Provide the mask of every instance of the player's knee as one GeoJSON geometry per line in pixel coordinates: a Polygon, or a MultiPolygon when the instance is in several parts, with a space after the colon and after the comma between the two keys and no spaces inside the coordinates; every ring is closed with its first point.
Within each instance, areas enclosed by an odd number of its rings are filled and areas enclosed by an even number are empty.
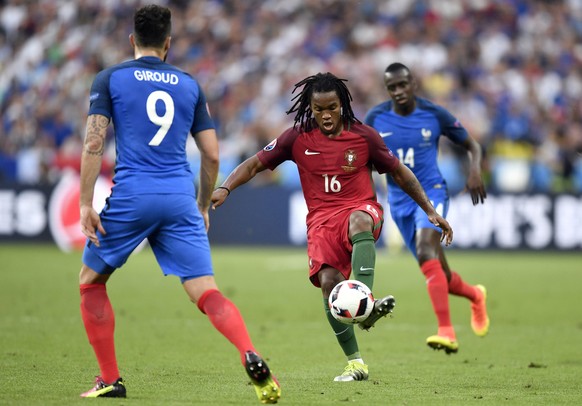
{"type": "Polygon", "coordinates": [[[87,284],[102,283],[106,283],[110,275],[109,274],[103,275],[96,272],[91,268],[87,265],[83,264],[79,274],[79,284],[87,284]]]}
{"type": "Polygon", "coordinates": [[[434,248],[429,245],[423,244],[419,244],[416,248],[417,253],[418,263],[422,265],[425,262],[432,259],[438,258],[438,253],[434,248]]]}
{"type": "Polygon", "coordinates": [[[373,227],[373,220],[369,214],[361,211],[356,211],[351,213],[349,221],[349,229],[350,237],[361,232],[368,231],[372,231],[373,227]]]}
{"type": "Polygon", "coordinates": [[[440,250],[440,232],[432,229],[424,228],[419,230],[416,236],[416,252],[419,264],[421,264],[429,260],[434,259],[438,259],[440,250]]]}
{"type": "Polygon", "coordinates": [[[342,274],[338,271],[331,268],[327,268],[324,272],[324,270],[320,271],[320,284],[322,291],[323,297],[327,298],[333,289],[337,284],[345,279],[342,274]]]}
{"type": "Polygon", "coordinates": [[[193,303],[197,303],[204,294],[211,291],[219,291],[218,287],[213,276],[207,275],[207,276],[188,278],[182,278],[182,285],[188,296],[193,303]]]}

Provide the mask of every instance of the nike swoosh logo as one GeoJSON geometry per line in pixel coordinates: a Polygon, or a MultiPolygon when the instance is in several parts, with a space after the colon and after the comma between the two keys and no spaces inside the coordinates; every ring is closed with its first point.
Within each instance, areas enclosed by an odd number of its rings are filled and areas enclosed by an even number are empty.
{"type": "Polygon", "coordinates": [[[362,265],[360,268],[360,272],[371,271],[375,270],[374,269],[373,267],[369,268],[364,268],[362,265]]]}
{"type": "Polygon", "coordinates": [[[317,155],[321,153],[319,152],[309,151],[309,149],[306,149],[305,151],[305,155],[317,155]]]}
{"type": "Polygon", "coordinates": [[[390,136],[394,133],[392,132],[381,132],[379,133],[383,138],[386,137],[390,136]]]}

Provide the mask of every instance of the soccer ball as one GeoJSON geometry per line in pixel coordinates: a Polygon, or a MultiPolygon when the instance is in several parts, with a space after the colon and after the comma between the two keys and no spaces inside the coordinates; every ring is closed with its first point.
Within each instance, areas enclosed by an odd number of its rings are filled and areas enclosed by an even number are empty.
{"type": "Polygon", "coordinates": [[[332,316],[337,320],[346,324],[355,324],[361,322],[367,318],[373,310],[374,304],[374,299],[371,290],[362,282],[355,280],[345,280],[336,285],[333,289],[329,297],[329,306],[332,316]]]}

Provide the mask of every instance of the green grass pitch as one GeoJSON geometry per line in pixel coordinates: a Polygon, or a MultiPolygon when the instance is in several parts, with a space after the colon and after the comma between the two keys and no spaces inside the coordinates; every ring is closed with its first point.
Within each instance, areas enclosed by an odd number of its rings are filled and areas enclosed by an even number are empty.
{"type": "MultiPolygon", "coordinates": [[[[581,253],[509,252],[472,252],[448,251],[449,262],[469,283],[482,283],[488,288],[491,331],[485,339],[474,336],[469,326],[470,308],[466,300],[452,296],[450,304],[460,346],[459,353],[449,356],[426,347],[425,339],[436,332],[436,324],[422,276],[410,255],[379,250],[374,291],[377,295],[394,294],[397,303],[393,319],[383,319],[369,332],[357,331],[361,352],[370,369],[370,379],[364,382],[334,383],[332,378],[341,372],[346,362],[324,317],[320,292],[307,281],[307,261],[304,249],[242,248],[215,247],[213,251],[217,280],[224,293],[240,308],[257,349],[267,358],[283,389],[280,404],[293,405],[571,405],[582,404],[582,257],[581,253]]],[[[252,405],[258,403],[233,346],[212,328],[208,320],[187,299],[176,277],[163,277],[149,249],[134,255],[110,281],[108,289],[116,315],[116,340],[119,365],[128,389],[128,399],[80,399],[78,394],[90,388],[98,371],[80,319],[77,275],[80,268],[80,253],[65,254],[48,245],[1,245],[0,252],[0,405],[80,405],[94,402],[111,405],[252,405]]]]}

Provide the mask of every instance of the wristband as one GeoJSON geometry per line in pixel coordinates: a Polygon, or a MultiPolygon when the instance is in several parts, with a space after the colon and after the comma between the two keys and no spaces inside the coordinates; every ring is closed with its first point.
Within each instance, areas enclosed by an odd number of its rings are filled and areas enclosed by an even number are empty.
{"type": "Polygon", "coordinates": [[[230,195],[231,192],[229,188],[223,186],[220,186],[216,188],[219,189],[223,189],[227,191],[227,196],[230,195]]]}

